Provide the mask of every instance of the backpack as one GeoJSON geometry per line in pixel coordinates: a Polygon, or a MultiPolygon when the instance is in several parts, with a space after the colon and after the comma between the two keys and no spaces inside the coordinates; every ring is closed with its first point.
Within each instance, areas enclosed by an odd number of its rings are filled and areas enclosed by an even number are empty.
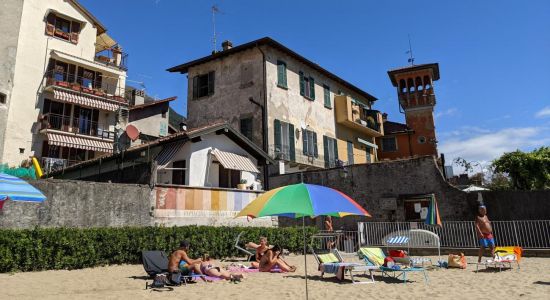
{"type": "Polygon", "coordinates": [[[166,274],[156,274],[154,278],[153,282],[151,285],[152,288],[162,288],[166,285],[167,281],[167,277],[166,274]]]}

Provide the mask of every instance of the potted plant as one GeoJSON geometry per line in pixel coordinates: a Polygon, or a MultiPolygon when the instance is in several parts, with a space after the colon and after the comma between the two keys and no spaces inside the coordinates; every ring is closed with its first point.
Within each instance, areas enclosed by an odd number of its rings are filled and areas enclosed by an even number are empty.
{"type": "Polygon", "coordinates": [[[60,86],[69,88],[67,87],[69,87],[69,83],[65,81],[57,81],[57,85],[60,86]]]}
{"type": "Polygon", "coordinates": [[[91,88],[87,87],[84,87],[83,85],[82,90],[82,91],[86,93],[93,94],[93,90],[91,88]]]}
{"type": "Polygon", "coordinates": [[[247,184],[247,180],[245,179],[241,179],[239,184],[237,186],[238,189],[242,190],[246,190],[247,189],[246,182],[247,184]]]}
{"type": "Polygon", "coordinates": [[[81,87],[79,83],[71,83],[71,87],[73,89],[71,90],[80,91],[81,87]]]}

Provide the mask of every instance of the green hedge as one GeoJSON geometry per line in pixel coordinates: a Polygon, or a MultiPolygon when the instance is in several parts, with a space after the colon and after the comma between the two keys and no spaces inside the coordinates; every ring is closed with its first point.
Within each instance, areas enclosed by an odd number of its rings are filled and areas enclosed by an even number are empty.
{"type": "MultiPolygon", "coordinates": [[[[8,229],[0,229],[0,273],[19,271],[33,271],[53,269],[75,269],[114,264],[140,264],[141,250],[162,250],[169,252],[177,248],[181,240],[188,239],[191,243],[190,253],[192,257],[197,257],[204,253],[208,253],[212,256],[220,258],[225,257],[242,256],[234,246],[236,237],[241,231],[245,231],[241,241],[257,241],[260,236],[266,236],[271,244],[278,244],[293,252],[301,253],[303,249],[303,233],[302,228],[291,227],[283,228],[230,227],[187,226],[183,227],[133,227],[111,228],[38,228],[26,230],[8,229]]],[[[317,230],[308,226],[307,231],[307,241],[310,241],[310,235],[317,230]]]]}

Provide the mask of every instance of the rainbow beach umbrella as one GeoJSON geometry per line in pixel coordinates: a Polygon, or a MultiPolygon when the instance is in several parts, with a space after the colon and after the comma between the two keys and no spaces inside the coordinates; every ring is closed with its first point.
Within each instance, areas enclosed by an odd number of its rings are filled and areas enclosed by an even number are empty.
{"type": "Polygon", "coordinates": [[[237,217],[247,216],[254,218],[268,216],[278,216],[294,218],[324,216],[342,217],[350,215],[361,215],[370,217],[369,213],[346,194],[334,189],[317,185],[300,183],[277,188],[269,191],[260,196],[247,205],[244,209],[240,211],[237,217]]]}
{"type": "Polygon", "coordinates": [[[4,203],[4,201],[8,199],[14,201],[42,202],[47,198],[37,189],[25,181],[17,177],[5,174],[6,173],[0,173],[0,210],[4,203]]]}
{"type": "Polygon", "coordinates": [[[436,199],[434,194],[431,194],[429,207],[428,208],[428,213],[425,222],[425,224],[430,225],[435,225],[442,226],[442,222],[441,221],[437,203],[436,199]]]}

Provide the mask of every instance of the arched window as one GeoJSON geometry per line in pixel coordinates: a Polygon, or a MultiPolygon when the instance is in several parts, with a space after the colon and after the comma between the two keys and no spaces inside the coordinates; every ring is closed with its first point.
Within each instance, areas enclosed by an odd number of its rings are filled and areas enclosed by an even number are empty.
{"type": "Polygon", "coordinates": [[[422,79],[420,77],[416,77],[415,81],[416,89],[417,91],[421,91],[423,90],[422,79]]]}
{"type": "Polygon", "coordinates": [[[413,92],[415,91],[415,87],[414,82],[412,78],[409,78],[407,82],[408,87],[409,91],[409,92],[413,92]]]}
{"type": "Polygon", "coordinates": [[[431,89],[432,85],[431,87],[431,80],[429,76],[424,76],[424,89],[427,90],[431,89]]]}
{"type": "Polygon", "coordinates": [[[399,82],[399,89],[400,93],[405,93],[407,90],[406,83],[404,79],[401,79],[399,82]]]}

